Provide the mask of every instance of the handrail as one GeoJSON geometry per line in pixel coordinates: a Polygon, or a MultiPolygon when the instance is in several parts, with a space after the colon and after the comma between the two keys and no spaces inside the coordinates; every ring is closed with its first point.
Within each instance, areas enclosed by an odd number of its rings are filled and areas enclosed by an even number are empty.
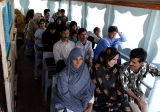
{"type": "Polygon", "coordinates": [[[144,81],[141,81],[142,84],[146,87],[151,90],[152,89],[154,88],[150,86],[144,81]]]}

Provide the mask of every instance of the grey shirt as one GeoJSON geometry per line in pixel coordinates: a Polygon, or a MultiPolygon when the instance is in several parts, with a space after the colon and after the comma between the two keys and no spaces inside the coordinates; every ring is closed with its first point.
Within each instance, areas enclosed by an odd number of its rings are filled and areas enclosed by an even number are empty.
{"type": "Polygon", "coordinates": [[[94,53],[92,47],[92,43],[91,42],[87,40],[84,46],[81,42],[82,41],[78,41],[76,44],[76,47],[81,48],[84,52],[84,59],[87,59],[91,57],[92,59],[94,55],[94,53]]]}

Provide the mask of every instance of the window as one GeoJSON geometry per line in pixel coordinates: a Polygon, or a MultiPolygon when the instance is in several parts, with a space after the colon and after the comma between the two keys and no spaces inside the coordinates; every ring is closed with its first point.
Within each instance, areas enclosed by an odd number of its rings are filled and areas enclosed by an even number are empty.
{"type": "Polygon", "coordinates": [[[127,40],[128,41],[123,43],[123,48],[131,48],[129,49],[137,48],[139,46],[139,42],[141,41],[144,36],[143,28],[145,21],[147,18],[148,14],[143,15],[139,16],[135,16],[131,14],[133,13],[126,11],[128,12],[122,13],[118,12],[120,11],[114,10],[115,15],[115,19],[113,25],[114,25],[118,26],[119,30],[123,32],[124,32],[125,35],[127,39],[127,40]]]}
{"type": "Polygon", "coordinates": [[[159,37],[156,42],[158,49],[156,50],[157,52],[157,54],[152,62],[156,64],[160,64],[160,37],[159,37]]]}
{"type": "Polygon", "coordinates": [[[149,108],[149,112],[160,112],[160,108],[159,103],[160,105],[160,99],[159,101],[160,97],[160,80],[156,79],[154,86],[155,85],[154,90],[152,90],[152,98],[151,96],[152,100],[151,98],[149,105],[150,103],[149,108]]]}
{"type": "Polygon", "coordinates": [[[30,9],[34,9],[35,13],[42,13],[43,16],[44,9],[47,9],[47,2],[49,1],[43,1],[37,0],[39,1],[35,0],[30,0],[29,3],[30,1],[28,9],[29,8],[30,9]],[[38,1],[38,5],[34,5],[37,4],[38,1]]]}
{"type": "Polygon", "coordinates": [[[81,27],[82,11],[81,13],[82,9],[83,3],[77,2],[71,2],[72,4],[71,5],[72,9],[71,14],[72,21],[76,21],[78,26],[81,27]]]}
{"type": "MultiPolygon", "coordinates": [[[[66,1],[62,1],[61,4],[61,9],[64,9],[65,10],[65,14],[67,17],[68,11],[68,2],[66,1]]],[[[57,11],[56,10],[56,12],[57,12],[57,11]]]]}
{"type": "MultiPolygon", "coordinates": [[[[102,34],[102,30],[104,26],[104,17],[106,9],[107,8],[103,8],[99,9],[98,7],[92,7],[90,6],[94,4],[88,4],[87,8],[88,8],[87,23],[87,29],[88,31],[92,31],[93,33],[93,29],[96,27],[99,27],[101,30],[101,36],[102,34]]],[[[104,7],[104,5],[99,6],[102,7],[100,6],[104,7]]]]}
{"type": "Polygon", "coordinates": [[[59,2],[56,2],[55,0],[54,5],[54,13],[58,11],[59,6],[59,2]]]}

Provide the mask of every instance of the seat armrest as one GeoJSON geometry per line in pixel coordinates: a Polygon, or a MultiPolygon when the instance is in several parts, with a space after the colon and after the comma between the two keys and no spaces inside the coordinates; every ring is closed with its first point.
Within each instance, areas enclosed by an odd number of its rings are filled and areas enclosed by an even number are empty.
{"type": "Polygon", "coordinates": [[[150,93],[153,88],[154,87],[149,86],[146,82],[142,81],[140,82],[147,88],[145,92],[145,96],[148,97],[150,93]]]}

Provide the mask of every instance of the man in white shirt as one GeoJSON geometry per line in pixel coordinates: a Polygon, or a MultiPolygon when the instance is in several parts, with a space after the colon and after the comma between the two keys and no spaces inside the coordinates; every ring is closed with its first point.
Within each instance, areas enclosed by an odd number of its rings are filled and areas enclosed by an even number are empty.
{"type": "Polygon", "coordinates": [[[50,9],[45,9],[44,12],[44,17],[45,21],[49,21],[49,23],[52,22],[54,22],[54,20],[51,16],[50,18],[50,9]]]}
{"type": "Polygon", "coordinates": [[[87,62],[88,67],[90,67],[92,63],[92,60],[94,55],[92,47],[92,43],[91,42],[87,40],[87,30],[84,28],[80,28],[78,31],[78,36],[79,40],[76,44],[76,48],[77,47],[81,48],[84,52],[84,57],[86,64],[87,62]]]}
{"type": "Polygon", "coordinates": [[[56,65],[59,60],[64,60],[65,64],[66,62],[70,52],[74,47],[75,49],[75,43],[69,40],[68,39],[69,33],[69,29],[67,27],[63,27],[60,32],[61,39],[57,42],[54,44],[53,49],[54,58],[56,65]]]}
{"type": "Polygon", "coordinates": [[[87,40],[89,40],[92,44],[92,49],[94,49],[96,43],[97,45],[101,39],[100,34],[101,31],[99,27],[95,27],[92,34],[92,32],[89,33],[87,40]]]}

